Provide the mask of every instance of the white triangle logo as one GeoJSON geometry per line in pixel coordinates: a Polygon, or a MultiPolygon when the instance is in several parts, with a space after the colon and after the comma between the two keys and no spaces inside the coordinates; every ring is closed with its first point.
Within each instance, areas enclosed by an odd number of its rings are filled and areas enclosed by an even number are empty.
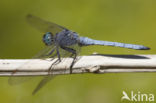
{"type": "Polygon", "coordinates": [[[121,92],[123,93],[123,95],[121,99],[122,100],[126,99],[130,101],[130,99],[125,91],[121,92]]]}

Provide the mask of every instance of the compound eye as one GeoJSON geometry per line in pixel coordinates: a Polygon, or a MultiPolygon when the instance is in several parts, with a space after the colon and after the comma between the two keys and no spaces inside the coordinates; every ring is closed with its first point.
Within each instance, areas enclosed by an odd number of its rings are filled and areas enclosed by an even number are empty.
{"type": "Polygon", "coordinates": [[[51,32],[46,32],[48,33],[44,34],[43,39],[43,43],[44,41],[45,45],[49,45],[47,46],[52,45],[53,41],[53,36],[51,32]]]}

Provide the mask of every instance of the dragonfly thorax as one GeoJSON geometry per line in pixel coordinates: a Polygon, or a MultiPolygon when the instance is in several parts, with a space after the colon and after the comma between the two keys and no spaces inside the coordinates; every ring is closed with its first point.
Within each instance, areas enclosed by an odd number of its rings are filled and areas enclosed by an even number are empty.
{"type": "Polygon", "coordinates": [[[49,46],[53,44],[54,40],[54,38],[51,32],[47,32],[47,33],[43,35],[43,41],[45,44],[45,45],[49,46]]]}

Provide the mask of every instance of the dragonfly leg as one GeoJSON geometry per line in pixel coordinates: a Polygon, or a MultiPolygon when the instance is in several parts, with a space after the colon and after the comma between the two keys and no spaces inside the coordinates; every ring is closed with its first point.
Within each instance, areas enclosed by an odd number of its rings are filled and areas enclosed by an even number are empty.
{"type": "Polygon", "coordinates": [[[77,55],[76,52],[77,51],[71,48],[62,46],[61,46],[61,48],[67,51],[72,53],[70,57],[72,57],[74,54],[73,60],[70,66],[70,74],[72,74],[72,69],[75,63],[77,55]]]}
{"type": "MultiPolygon", "coordinates": [[[[44,56],[49,56],[51,57],[48,58],[52,58],[51,61],[55,59],[53,58],[57,55],[55,54],[51,56],[50,56],[50,55],[54,53],[55,49],[55,48],[51,50],[50,53],[49,53],[44,56]]],[[[46,58],[43,58],[43,60],[46,60],[46,58]]]]}
{"type": "Polygon", "coordinates": [[[61,62],[61,58],[58,47],[57,49],[56,49],[59,62],[61,62]]]}
{"type": "Polygon", "coordinates": [[[48,70],[49,73],[51,73],[52,69],[53,66],[61,62],[60,61],[58,58],[56,61],[52,63],[48,70]]]}
{"type": "MultiPolygon", "coordinates": [[[[72,74],[72,69],[76,61],[77,54],[74,54],[73,60],[70,66],[70,74],[72,74]]],[[[73,55],[73,54],[72,53],[72,55],[73,55]]]]}
{"type": "MultiPolygon", "coordinates": [[[[52,66],[57,64],[61,62],[61,58],[60,55],[59,50],[60,49],[56,48],[56,52],[58,52],[51,57],[55,57],[57,54],[58,58],[54,63],[53,62],[49,69],[49,74],[51,72],[52,68],[52,66]]],[[[52,60],[53,60],[53,59],[52,58],[52,60]]]]}
{"type": "Polygon", "coordinates": [[[57,55],[57,53],[53,54],[55,55],[50,56],[51,60],[51,61],[55,59],[54,57],[58,56],[57,55]]]}
{"type": "Polygon", "coordinates": [[[52,51],[45,56],[50,56],[52,53],[53,55],[53,53],[55,50],[55,48],[51,50],[52,51]]]}

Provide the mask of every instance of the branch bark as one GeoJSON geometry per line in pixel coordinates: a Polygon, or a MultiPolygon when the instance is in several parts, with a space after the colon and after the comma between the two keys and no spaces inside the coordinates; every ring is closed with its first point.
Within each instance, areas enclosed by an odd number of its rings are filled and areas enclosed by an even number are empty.
{"type": "MultiPolygon", "coordinates": [[[[73,68],[73,72],[74,74],[87,73],[89,72],[94,73],[110,73],[129,72],[156,72],[156,55],[103,55],[97,54],[99,55],[84,56],[80,56],[77,61],[73,68]]],[[[52,60],[52,61],[49,59],[42,60],[44,59],[0,59],[0,76],[30,76],[47,75],[51,73],[52,74],[70,74],[69,72],[69,68],[72,61],[72,58],[63,58],[61,62],[52,66],[52,72],[48,72],[51,65],[56,59],[52,60]]]]}

